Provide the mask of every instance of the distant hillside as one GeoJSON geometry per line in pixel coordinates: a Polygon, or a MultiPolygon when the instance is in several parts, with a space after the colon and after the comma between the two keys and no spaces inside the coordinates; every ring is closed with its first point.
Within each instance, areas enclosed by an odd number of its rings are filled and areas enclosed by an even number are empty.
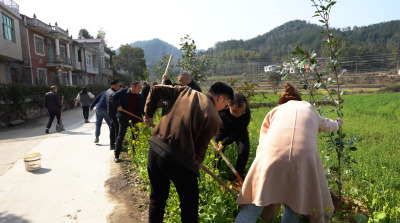
{"type": "Polygon", "coordinates": [[[180,50],[174,46],[168,43],[157,38],[154,39],[145,41],[137,41],[133,43],[129,44],[133,47],[139,47],[143,49],[144,51],[146,63],[150,73],[152,73],[153,67],[153,66],[161,60],[164,52],[169,55],[173,55],[173,63],[177,63],[178,58],[181,58],[181,54],[182,55],[180,50]]]}
{"type": "MultiPolygon", "coordinates": [[[[323,57],[323,35],[319,32],[323,31],[323,27],[315,24],[311,24],[300,20],[294,20],[286,23],[264,34],[248,40],[233,40],[217,42],[214,47],[208,50],[213,56],[214,60],[246,61],[276,61],[285,60],[288,54],[293,51],[296,45],[298,44],[307,51],[316,50],[317,54],[323,57]]],[[[362,56],[370,54],[383,54],[398,53],[400,46],[400,20],[385,22],[362,27],[353,26],[353,28],[349,27],[340,29],[334,29],[337,35],[343,38],[341,45],[343,56],[362,56]]]]}

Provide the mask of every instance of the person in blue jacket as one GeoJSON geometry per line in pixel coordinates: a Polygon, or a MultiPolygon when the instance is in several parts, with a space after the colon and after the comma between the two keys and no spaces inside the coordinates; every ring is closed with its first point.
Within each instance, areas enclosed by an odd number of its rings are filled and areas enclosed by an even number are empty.
{"type": "Polygon", "coordinates": [[[95,105],[96,107],[96,122],[95,139],[94,143],[98,143],[99,141],[100,131],[103,119],[104,119],[109,127],[110,127],[110,120],[107,111],[106,95],[106,91],[104,91],[96,97],[90,106],[90,109],[88,110],[92,111],[95,105]]]}

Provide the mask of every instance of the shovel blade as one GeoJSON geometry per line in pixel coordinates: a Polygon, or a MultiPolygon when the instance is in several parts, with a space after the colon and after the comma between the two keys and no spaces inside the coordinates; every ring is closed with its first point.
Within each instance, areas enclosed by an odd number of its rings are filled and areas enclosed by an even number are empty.
{"type": "Polygon", "coordinates": [[[56,126],[56,130],[57,132],[61,132],[64,128],[63,129],[63,124],[57,124],[56,126]]]}

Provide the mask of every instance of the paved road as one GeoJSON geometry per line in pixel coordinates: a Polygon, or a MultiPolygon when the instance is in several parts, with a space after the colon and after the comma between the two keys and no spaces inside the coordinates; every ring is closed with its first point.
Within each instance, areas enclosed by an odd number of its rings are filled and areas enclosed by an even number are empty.
{"type": "Polygon", "coordinates": [[[112,153],[109,149],[108,127],[104,121],[100,138],[100,144],[94,144],[95,119],[94,115],[95,111],[91,112],[90,123],[84,123],[81,108],[63,112],[65,131],[56,134],[54,123],[49,134],[44,134],[47,118],[41,118],[12,128],[2,129],[0,135],[0,223],[10,222],[14,223],[39,222],[37,223],[70,222],[106,222],[106,218],[115,206],[107,200],[104,183],[110,176],[110,163],[113,157],[112,153]],[[22,155],[33,152],[38,152],[42,154],[42,169],[32,172],[26,172],[22,155]]]}

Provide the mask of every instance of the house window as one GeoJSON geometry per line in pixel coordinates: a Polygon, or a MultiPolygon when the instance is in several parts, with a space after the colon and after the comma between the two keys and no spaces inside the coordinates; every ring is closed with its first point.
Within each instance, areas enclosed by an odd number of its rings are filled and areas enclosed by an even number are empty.
{"type": "Polygon", "coordinates": [[[91,66],[92,66],[92,60],[93,56],[91,54],[87,53],[86,54],[86,65],[91,66]]]}
{"type": "Polygon", "coordinates": [[[64,58],[65,56],[65,47],[61,45],[60,46],[60,54],[61,58],[64,58]]]}
{"type": "Polygon", "coordinates": [[[81,55],[81,50],[76,51],[78,52],[78,62],[82,62],[81,55]]]}
{"type": "Polygon", "coordinates": [[[47,70],[45,69],[38,68],[37,72],[38,74],[38,85],[47,85],[47,70]]]}
{"type": "Polygon", "coordinates": [[[34,35],[34,41],[35,49],[35,53],[38,55],[45,56],[44,45],[44,38],[40,36],[36,35],[34,35]]]}
{"type": "Polygon", "coordinates": [[[14,21],[9,17],[5,15],[2,12],[2,18],[3,24],[2,22],[4,38],[13,42],[16,42],[15,39],[14,25],[14,21]]]}
{"type": "Polygon", "coordinates": [[[102,68],[105,68],[105,62],[104,57],[101,57],[102,64],[102,68]]]}

